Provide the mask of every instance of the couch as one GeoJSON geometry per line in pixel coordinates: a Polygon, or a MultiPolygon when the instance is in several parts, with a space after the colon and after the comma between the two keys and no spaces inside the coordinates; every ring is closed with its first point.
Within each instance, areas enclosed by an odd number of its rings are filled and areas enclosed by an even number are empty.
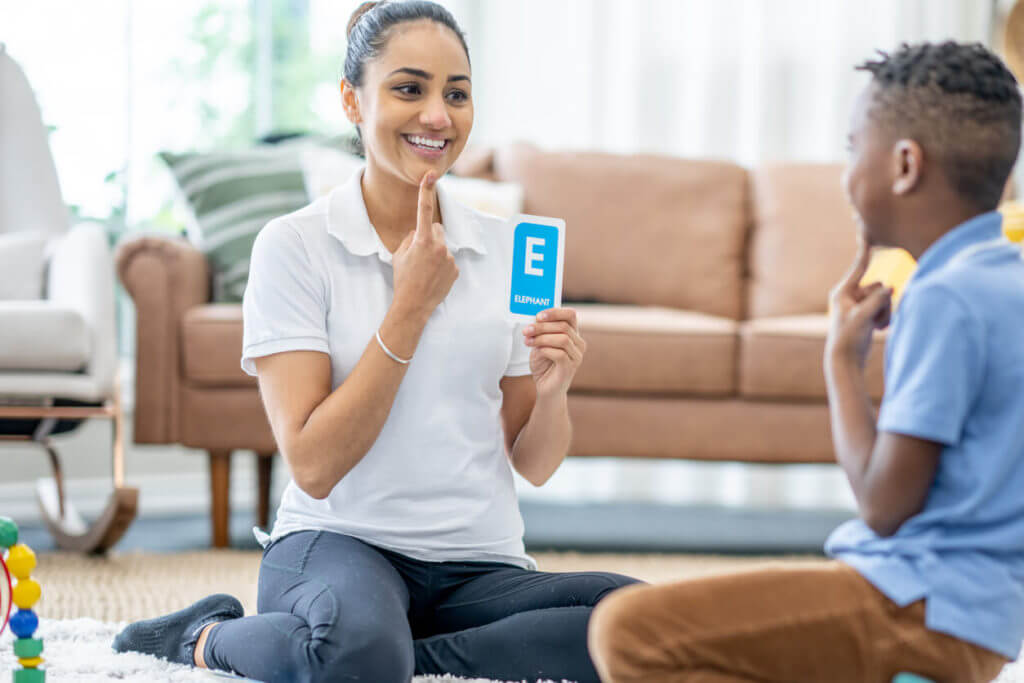
{"type": "MultiPolygon", "coordinates": [[[[652,156],[547,151],[519,144],[465,154],[456,173],[522,184],[525,213],[562,217],[567,224],[563,299],[578,308],[589,350],[572,386],[569,401],[575,436],[570,455],[789,463],[832,462],[833,458],[821,361],[827,327],[827,292],[851,262],[856,248],[854,218],[840,188],[840,164],[769,164],[750,170],[731,163],[652,156]]],[[[254,381],[239,369],[242,329],[241,305],[210,303],[210,270],[202,254],[185,241],[147,235],[122,244],[117,255],[118,275],[135,302],[137,317],[135,440],[139,443],[178,443],[206,451],[210,457],[214,546],[227,545],[229,454],[240,449],[256,451],[260,464],[260,522],[266,523],[271,457],[276,449],[254,381]]],[[[872,398],[882,397],[882,335],[876,337],[866,372],[872,398]]]]}

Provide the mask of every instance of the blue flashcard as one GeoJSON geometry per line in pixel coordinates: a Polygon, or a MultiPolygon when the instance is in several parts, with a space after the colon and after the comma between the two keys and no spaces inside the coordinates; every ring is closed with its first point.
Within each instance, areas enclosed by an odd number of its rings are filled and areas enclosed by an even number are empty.
{"type": "Polygon", "coordinates": [[[511,317],[533,320],[538,312],[561,305],[564,252],[565,222],[560,219],[520,214],[512,219],[512,266],[509,282],[508,310],[511,317]]]}

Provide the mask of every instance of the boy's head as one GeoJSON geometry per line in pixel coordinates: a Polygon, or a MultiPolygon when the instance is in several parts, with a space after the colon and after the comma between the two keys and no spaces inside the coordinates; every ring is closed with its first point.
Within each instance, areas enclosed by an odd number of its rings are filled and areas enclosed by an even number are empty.
{"type": "Polygon", "coordinates": [[[1017,156],[1021,138],[1021,96],[1015,79],[999,58],[980,44],[949,43],[905,45],[891,55],[880,51],[880,58],[856,67],[872,74],[872,80],[859,97],[853,111],[849,137],[850,159],[844,179],[845,189],[860,218],[864,237],[870,244],[906,246],[900,232],[930,212],[958,209],[957,214],[976,214],[996,208],[1017,156]]]}

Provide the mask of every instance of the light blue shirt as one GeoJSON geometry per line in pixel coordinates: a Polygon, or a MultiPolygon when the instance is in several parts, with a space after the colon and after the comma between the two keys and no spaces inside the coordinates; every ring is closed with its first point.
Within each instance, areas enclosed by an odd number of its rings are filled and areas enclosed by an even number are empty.
{"type": "Polygon", "coordinates": [[[886,351],[885,391],[877,429],[943,443],[936,475],[922,511],[905,522],[891,538],[880,538],[860,519],[837,528],[826,542],[826,553],[850,565],[901,607],[925,598],[926,626],[1016,659],[1024,639],[1024,259],[1020,248],[1001,237],[1001,216],[993,211],[968,220],[939,239],[922,256],[897,311],[886,351]]]}

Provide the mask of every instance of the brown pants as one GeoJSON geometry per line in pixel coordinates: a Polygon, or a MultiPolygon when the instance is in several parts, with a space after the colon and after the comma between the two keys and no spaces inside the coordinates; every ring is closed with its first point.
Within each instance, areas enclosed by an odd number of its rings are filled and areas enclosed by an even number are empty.
{"type": "Polygon", "coordinates": [[[987,682],[996,677],[1007,660],[996,653],[924,627],[924,600],[901,609],[852,569],[838,561],[797,567],[790,565],[662,585],[625,587],[598,604],[590,622],[589,647],[598,672],[606,683],[784,682],[791,683],[887,683],[899,672],[914,673],[936,681],[964,683],[987,682]]]}

